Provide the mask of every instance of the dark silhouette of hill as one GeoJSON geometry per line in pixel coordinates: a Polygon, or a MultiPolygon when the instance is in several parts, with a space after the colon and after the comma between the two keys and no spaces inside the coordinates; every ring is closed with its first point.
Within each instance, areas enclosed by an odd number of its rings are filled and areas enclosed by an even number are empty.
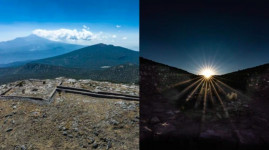
{"type": "Polygon", "coordinates": [[[269,100],[269,79],[268,64],[246,69],[231,73],[219,76],[215,76],[209,79],[205,79],[201,76],[194,75],[183,70],[172,67],[143,58],[140,58],[140,148],[143,149],[201,149],[205,148],[216,149],[258,149],[269,145],[269,132],[268,128],[269,116],[269,100]]]}
{"type": "Polygon", "coordinates": [[[76,68],[86,68],[90,70],[98,70],[102,68],[104,66],[114,66],[128,63],[139,64],[139,54],[137,51],[133,51],[122,47],[110,45],[102,44],[98,44],[94,45],[79,49],[66,54],[40,60],[34,61],[34,63],[53,65],[65,67],[76,68]]]}
{"type": "Polygon", "coordinates": [[[143,88],[143,91],[140,92],[146,92],[145,93],[149,92],[151,93],[153,91],[149,91],[147,90],[152,90],[153,87],[160,87],[163,89],[165,89],[169,87],[169,86],[182,81],[188,80],[192,78],[196,77],[196,75],[190,73],[184,70],[173,67],[163,64],[144,58],[140,57],[140,80],[141,86],[147,86],[150,88],[143,88]]]}
{"type": "Polygon", "coordinates": [[[70,44],[53,41],[31,34],[31,35],[24,37],[20,37],[13,40],[2,42],[0,42],[0,63],[0,67],[8,67],[12,65],[7,63],[11,63],[19,61],[26,61],[40,59],[51,57],[63,54],[83,47],[85,46],[70,44]],[[8,65],[3,65],[6,64],[8,65]]]}
{"type": "Polygon", "coordinates": [[[237,71],[235,72],[233,72],[219,76],[215,77],[217,78],[223,82],[233,87],[241,90],[247,92],[252,88],[258,85],[260,87],[261,87],[266,84],[268,84],[266,79],[268,78],[269,72],[269,64],[266,64],[262,65],[237,71]]]}
{"type": "Polygon", "coordinates": [[[144,64],[142,65],[155,66],[162,67],[164,70],[164,68],[168,69],[173,72],[175,72],[181,74],[192,74],[184,70],[174,67],[164,64],[156,62],[152,60],[147,59],[142,57],[140,57],[140,61],[144,64]]]}

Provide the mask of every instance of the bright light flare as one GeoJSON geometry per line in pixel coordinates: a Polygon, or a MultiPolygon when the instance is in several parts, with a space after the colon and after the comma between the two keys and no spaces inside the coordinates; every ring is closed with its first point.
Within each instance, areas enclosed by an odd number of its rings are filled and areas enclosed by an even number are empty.
{"type": "Polygon", "coordinates": [[[211,78],[214,74],[215,76],[215,71],[213,69],[209,68],[205,68],[203,69],[202,69],[200,74],[202,75],[207,79],[211,78]]]}

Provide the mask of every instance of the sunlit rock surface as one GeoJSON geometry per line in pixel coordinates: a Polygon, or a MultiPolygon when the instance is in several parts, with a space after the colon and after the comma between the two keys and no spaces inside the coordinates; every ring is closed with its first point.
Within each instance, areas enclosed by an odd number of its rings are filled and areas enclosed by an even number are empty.
{"type": "MultiPolygon", "coordinates": [[[[0,149],[116,149],[139,149],[139,101],[129,101],[117,99],[100,98],[69,93],[61,92],[57,92],[51,103],[33,103],[28,101],[0,99],[0,149]]],[[[44,101],[48,101],[49,96],[58,85],[88,89],[92,91],[96,91],[116,93],[120,93],[137,96],[139,92],[139,88],[137,85],[117,84],[106,82],[101,82],[89,80],[78,80],[61,78],[56,79],[42,80],[27,80],[6,84],[0,86],[0,92],[6,96],[17,96],[36,97],[44,99],[44,101]]]]}

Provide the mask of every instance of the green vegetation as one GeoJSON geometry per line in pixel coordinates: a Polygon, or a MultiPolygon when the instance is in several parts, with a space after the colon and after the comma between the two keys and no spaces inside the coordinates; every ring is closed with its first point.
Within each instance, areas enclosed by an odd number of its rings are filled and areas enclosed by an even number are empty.
{"type": "Polygon", "coordinates": [[[68,68],[57,66],[48,65],[40,64],[27,64],[25,65],[20,67],[14,68],[0,68],[0,84],[3,84],[15,81],[27,79],[51,79],[62,76],[64,77],[78,79],[89,79],[101,81],[105,81],[125,83],[138,83],[139,69],[138,65],[134,64],[126,64],[113,67],[107,69],[99,70],[92,70],[76,68],[68,68]]]}
{"type": "Polygon", "coordinates": [[[89,79],[101,81],[105,81],[123,83],[138,83],[139,77],[139,53],[128,49],[111,45],[97,44],[98,45],[89,46],[66,54],[44,59],[33,61],[23,65],[15,67],[15,66],[7,68],[0,68],[0,84],[21,80],[28,79],[50,79],[63,76],[62,77],[78,79],[89,79]]]}
{"type": "Polygon", "coordinates": [[[69,53],[58,56],[40,60],[34,61],[33,63],[43,64],[73,68],[85,68],[91,70],[98,70],[102,68],[100,67],[107,66],[114,66],[128,63],[139,64],[139,54],[137,51],[133,51],[125,48],[111,45],[99,44],[91,46],[90,46],[73,51],[69,53]]]}

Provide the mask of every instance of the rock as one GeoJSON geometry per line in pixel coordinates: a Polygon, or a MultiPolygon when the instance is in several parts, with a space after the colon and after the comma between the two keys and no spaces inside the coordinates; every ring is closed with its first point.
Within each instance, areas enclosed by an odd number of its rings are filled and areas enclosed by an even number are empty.
{"type": "Polygon", "coordinates": [[[12,117],[13,115],[14,114],[9,114],[4,116],[7,118],[8,117],[12,117]]]}
{"type": "Polygon", "coordinates": [[[69,138],[73,138],[73,135],[69,134],[68,136],[69,138]]]}
{"type": "Polygon", "coordinates": [[[216,135],[215,131],[213,130],[207,130],[204,132],[200,133],[200,138],[209,138],[216,135]]]}
{"type": "Polygon", "coordinates": [[[134,123],[139,122],[139,119],[135,118],[131,120],[133,124],[134,123]]]}
{"type": "Polygon", "coordinates": [[[143,128],[141,129],[145,131],[142,132],[148,131],[146,132],[152,132],[152,128],[151,130],[150,128],[146,126],[143,128]]]}
{"type": "Polygon", "coordinates": [[[88,137],[88,144],[91,144],[95,142],[95,139],[91,137],[88,137]]]}
{"type": "Polygon", "coordinates": [[[256,136],[255,135],[252,131],[248,130],[242,130],[237,132],[237,137],[238,137],[241,144],[258,144],[259,142],[259,138],[256,136]]]}
{"type": "Polygon", "coordinates": [[[68,135],[66,131],[63,131],[63,135],[66,136],[68,135]]]}
{"type": "Polygon", "coordinates": [[[180,110],[173,111],[175,112],[173,113],[177,114],[181,112],[180,110]]]}
{"type": "Polygon", "coordinates": [[[136,108],[136,106],[134,105],[129,105],[127,108],[127,110],[135,110],[136,108]]]}
{"type": "Polygon", "coordinates": [[[42,117],[44,118],[47,118],[47,115],[45,114],[44,113],[42,117]]]}
{"type": "Polygon", "coordinates": [[[40,112],[34,111],[36,112],[32,112],[32,115],[36,117],[40,115],[40,112]]]}
{"type": "Polygon", "coordinates": [[[94,135],[98,136],[99,135],[99,131],[94,131],[94,135]]]}
{"type": "Polygon", "coordinates": [[[72,83],[76,82],[76,80],[74,79],[68,79],[67,82],[72,83]]]}
{"type": "Polygon", "coordinates": [[[114,125],[118,125],[120,123],[117,121],[112,119],[111,121],[110,119],[110,124],[114,125]]]}
{"type": "Polygon", "coordinates": [[[156,117],[153,117],[150,121],[151,124],[156,124],[160,122],[159,118],[155,116],[156,117]]]}
{"type": "Polygon", "coordinates": [[[163,134],[167,134],[172,132],[176,130],[176,127],[173,125],[169,123],[165,123],[167,122],[163,123],[160,123],[155,126],[155,130],[157,135],[163,134]]]}
{"type": "Polygon", "coordinates": [[[255,124],[267,125],[268,123],[268,121],[264,118],[258,117],[260,116],[255,116],[254,118],[253,116],[253,120],[257,123],[255,124]]]}
{"type": "Polygon", "coordinates": [[[249,107],[248,104],[244,104],[243,107],[248,108],[249,107]]]}
{"type": "Polygon", "coordinates": [[[60,124],[58,127],[59,132],[60,131],[62,130],[62,126],[60,124]]]}
{"type": "Polygon", "coordinates": [[[69,129],[65,127],[62,128],[63,131],[67,131],[69,129]]]}
{"type": "Polygon", "coordinates": [[[110,140],[107,145],[106,150],[110,149],[112,146],[112,144],[110,140]]]}
{"type": "Polygon", "coordinates": [[[116,103],[116,104],[123,105],[125,105],[125,102],[123,101],[119,101],[117,102],[116,103]]]}
{"type": "Polygon", "coordinates": [[[216,114],[219,119],[222,119],[222,116],[218,113],[216,114]]]}
{"type": "Polygon", "coordinates": [[[174,115],[174,112],[173,111],[169,111],[165,113],[168,115],[174,115]]]}
{"type": "Polygon", "coordinates": [[[34,92],[39,91],[37,90],[39,89],[35,88],[31,90],[34,92]]]}
{"type": "Polygon", "coordinates": [[[228,130],[222,129],[224,130],[215,130],[209,129],[201,133],[200,134],[200,138],[209,139],[227,139],[231,141],[237,140],[233,137],[233,136],[231,132],[228,130]]]}
{"type": "Polygon", "coordinates": [[[98,148],[99,144],[95,143],[94,143],[92,147],[95,149],[98,148]]]}
{"type": "Polygon", "coordinates": [[[21,150],[27,150],[25,145],[22,145],[21,148],[21,150]]]}
{"type": "Polygon", "coordinates": [[[110,141],[106,138],[104,137],[103,137],[99,139],[102,140],[104,142],[110,141]]]}
{"type": "Polygon", "coordinates": [[[10,132],[14,129],[10,128],[6,130],[6,132],[10,132]]]}
{"type": "Polygon", "coordinates": [[[74,128],[74,131],[77,132],[78,132],[78,128],[74,128]]]}

